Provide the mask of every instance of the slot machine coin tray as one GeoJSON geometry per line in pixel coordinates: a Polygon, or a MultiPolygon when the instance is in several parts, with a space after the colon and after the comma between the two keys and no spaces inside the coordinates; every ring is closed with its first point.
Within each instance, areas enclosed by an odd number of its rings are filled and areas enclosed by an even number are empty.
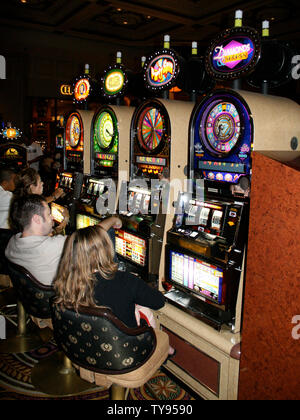
{"type": "Polygon", "coordinates": [[[202,321],[220,332],[221,327],[224,322],[223,318],[220,314],[220,310],[203,302],[197,298],[183,291],[176,289],[172,289],[164,295],[168,302],[181,309],[191,315],[202,321]]]}

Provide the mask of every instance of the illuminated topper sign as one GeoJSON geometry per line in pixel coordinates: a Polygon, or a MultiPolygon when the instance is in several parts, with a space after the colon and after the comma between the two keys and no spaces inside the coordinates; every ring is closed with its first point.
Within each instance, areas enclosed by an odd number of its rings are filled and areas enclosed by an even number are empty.
{"type": "Polygon", "coordinates": [[[156,53],[149,57],[144,66],[145,71],[144,76],[145,83],[148,89],[155,90],[165,90],[169,89],[175,85],[179,71],[178,57],[174,51],[167,49],[166,50],[158,51],[156,53]]]}
{"type": "Polygon", "coordinates": [[[20,130],[14,127],[5,127],[1,132],[2,137],[8,140],[14,140],[20,137],[21,137],[22,133],[20,130]]]}
{"type": "Polygon", "coordinates": [[[251,72],[255,67],[260,57],[261,47],[260,39],[258,33],[253,29],[245,27],[239,28],[236,27],[221,33],[211,44],[207,52],[206,59],[206,67],[208,72],[213,78],[221,80],[223,79],[232,80],[240,77],[251,72]]]}
{"type": "Polygon", "coordinates": [[[69,96],[73,94],[72,86],[70,85],[64,84],[60,86],[60,93],[63,95],[69,95],[69,96]]]}
{"type": "Polygon", "coordinates": [[[125,91],[127,87],[128,83],[128,78],[123,65],[121,64],[117,64],[110,67],[105,71],[103,76],[101,79],[101,88],[103,96],[113,97],[122,96],[125,91]]]}
{"type": "Polygon", "coordinates": [[[87,100],[91,92],[91,85],[90,81],[88,77],[84,77],[82,78],[81,78],[75,82],[74,91],[74,101],[81,103],[87,100]]]}
{"type": "Polygon", "coordinates": [[[105,89],[108,93],[113,94],[118,93],[122,88],[124,84],[124,74],[121,70],[117,69],[115,69],[108,73],[105,80],[105,89]]]}

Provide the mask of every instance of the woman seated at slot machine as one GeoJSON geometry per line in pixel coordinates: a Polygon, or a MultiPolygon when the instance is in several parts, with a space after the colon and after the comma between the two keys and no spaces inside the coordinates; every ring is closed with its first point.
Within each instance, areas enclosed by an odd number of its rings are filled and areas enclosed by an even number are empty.
{"type": "MultiPolygon", "coordinates": [[[[39,174],[35,169],[31,168],[26,168],[20,172],[17,183],[16,184],[16,188],[14,193],[15,197],[21,197],[33,194],[43,195],[44,185],[39,174]]],[[[63,207],[63,220],[58,226],[53,229],[53,234],[58,234],[63,232],[69,221],[69,213],[67,209],[63,207]]],[[[45,199],[48,204],[56,200],[64,194],[63,189],[59,188],[53,192],[51,196],[45,197],[45,199]]]]}
{"type": "MultiPolygon", "coordinates": [[[[118,264],[114,261],[115,254],[113,244],[107,232],[99,225],[79,229],[67,238],[62,257],[53,285],[56,292],[56,302],[61,304],[65,307],[78,309],[79,305],[91,307],[104,306],[109,307],[117,317],[126,325],[131,328],[136,328],[139,324],[142,317],[155,329],[155,320],[150,309],[157,310],[163,307],[165,303],[164,295],[159,291],[150,287],[147,283],[127,271],[118,270],[118,264]]],[[[169,357],[175,356],[175,351],[170,345],[169,357]]]]}

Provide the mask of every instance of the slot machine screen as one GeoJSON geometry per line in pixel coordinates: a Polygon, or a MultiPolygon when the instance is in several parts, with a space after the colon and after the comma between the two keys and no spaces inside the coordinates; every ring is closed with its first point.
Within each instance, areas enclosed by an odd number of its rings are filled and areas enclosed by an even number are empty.
{"type": "Polygon", "coordinates": [[[51,213],[54,221],[58,223],[61,223],[64,219],[63,213],[64,209],[64,207],[55,203],[52,202],[51,205],[51,213]]]}
{"type": "Polygon", "coordinates": [[[198,258],[169,249],[169,274],[168,279],[174,283],[179,285],[188,290],[202,297],[218,304],[223,304],[223,288],[224,284],[223,280],[224,274],[222,268],[206,262],[198,258]]]}
{"type": "Polygon", "coordinates": [[[143,239],[137,236],[127,232],[123,230],[116,230],[115,233],[116,237],[115,240],[116,252],[128,260],[137,264],[145,268],[146,262],[146,257],[147,251],[146,245],[146,240],[143,239]]]}
{"type": "Polygon", "coordinates": [[[76,216],[76,229],[79,229],[95,225],[99,223],[99,219],[95,218],[85,214],[79,214],[79,212],[76,216]]]}

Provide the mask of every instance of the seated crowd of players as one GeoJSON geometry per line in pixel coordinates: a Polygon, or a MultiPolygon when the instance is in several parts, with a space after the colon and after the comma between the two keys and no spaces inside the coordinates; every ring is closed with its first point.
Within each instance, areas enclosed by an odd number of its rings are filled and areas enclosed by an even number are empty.
{"type": "MultiPolygon", "coordinates": [[[[117,216],[108,217],[96,225],[77,230],[70,235],[64,235],[64,230],[69,220],[69,213],[65,208],[64,219],[58,228],[53,229],[53,220],[49,204],[63,194],[63,190],[58,188],[48,197],[43,197],[43,181],[38,173],[34,168],[28,167],[17,173],[8,167],[0,167],[0,229],[11,229],[11,237],[5,249],[5,255],[8,260],[25,268],[40,282],[45,285],[52,285],[56,293],[56,300],[66,307],[76,308],[80,305],[93,307],[99,305],[109,306],[117,317],[126,325],[133,328],[138,326],[141,318],[154,327],[155,323],[151,309],[158,310],[164,306],[165,300],[161,292],[151,287],[141,279],[127,271],[119,263],[115,254],[114,237],[114,229],[119,229],[123,224],[117,216]]],[[[169,352],[171,358],[176,352],[171,346],[169,352]]]]}

